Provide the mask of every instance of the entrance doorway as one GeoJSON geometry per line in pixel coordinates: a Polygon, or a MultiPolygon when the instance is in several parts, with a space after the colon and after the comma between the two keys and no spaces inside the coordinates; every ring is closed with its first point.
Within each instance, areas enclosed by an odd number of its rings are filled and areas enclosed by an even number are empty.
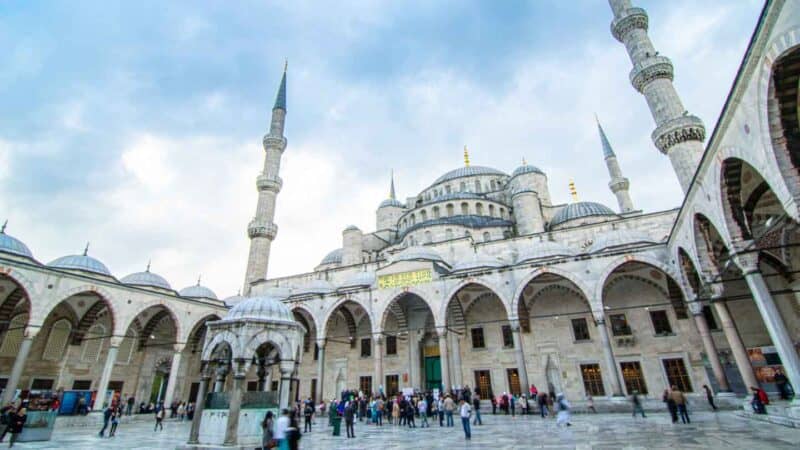
{"type": "Polygon", "coordinates": [[[434,389],[441,389],[442,378],[441,371],[441,361],[439,356],[435,356],[433,357],[425,357],[424,363],[425,373],[425,386],[426,390],[431,391],[434,389]]]}

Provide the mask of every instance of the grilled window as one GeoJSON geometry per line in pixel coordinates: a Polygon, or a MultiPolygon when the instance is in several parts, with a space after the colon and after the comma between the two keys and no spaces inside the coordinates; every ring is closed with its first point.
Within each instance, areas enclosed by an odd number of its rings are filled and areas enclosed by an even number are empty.
{"type": "Polygon", "coordinates": [[[590,340],[590,336],[587,321],[585,318],[578,318],[576,319],[572,319],[572,327],[575,341],[586,341],[590,340]]]}
{"type": "Polygon", "coordinates": [[[594,396],[605,396],[605,392],[602,377],[601,370],[599,364],[582,364],[580,367],[586,394],[594,396]]]}
{"type": "Polygon", "coordinates": [[[479,328],[472,328],[471,330],[472,348],[485,348],[485,343],[483,331],[483,328],[477,327],[479,328]]]}

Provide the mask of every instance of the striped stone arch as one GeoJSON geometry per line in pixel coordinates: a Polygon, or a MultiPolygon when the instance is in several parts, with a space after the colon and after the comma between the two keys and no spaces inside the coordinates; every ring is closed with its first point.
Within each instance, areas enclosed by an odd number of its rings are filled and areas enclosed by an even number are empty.
{"type": "Polygon", "coordinates": [[[242,353],[238,336],[231,331],[225,330],[217,332],[211,337],[206,339],[202,353],[201,361],[208,362],[210,360],[218,346],[224,344],[228,345],[231,351],[231,359],[239,358],[242,353]]]}
{"type": "Polygon", "coordinates": [[[530,282],[539,277],[547,274],[551,274],[560,277],[574,285],[581,296],[592,304],[590,295],[593,292],[586,283],[573,273],[559,268],[546,266],[537,269],[521,279],[516,288],[511,304],[511,309],[514,315],[510,317],[516,320],[520,305],[520,301],[526,288],[530,282]]]}
{"type": "MultiPolygon", "coordinates": [[[[403,331],[408,331],[408,322],[403,311],[398,302],[402,298],[407,295],[414,295],[422,299],[426,304],[433,314],[437,327],[444,327],[443,321],[436,317],[437,311],[431,307],[430,296],[413,287],[396,289],[389,298],[390,300],[384,304],[383,308],[374,313],[374,317],[378,317],[382,318],[373,333],[381,333],[386,327],[386,321],[390,314],[394,316],[398,323],[398,330],[403,331]]],[[[373,327],[376,327],[376,322],[373,322],[373,327]]]]}
{"type": "Polygon", "coordinates": [[[354,315],[346,306],[349,303],[353,303],[363,310],[364,314],[369,318],[371,326],[374,326],[373,316],[368,308],[363,305],[361,301],[348,297],[342,297],[330,306],[326,312],[322,324],[322,333],[318,336],[321,338],[327,338],[329,332],[328,328],[333,317],[337,313],[342,314],[346,322],[350,339],[351,348],[355,348],[356,344],[357,330],[357,326],[354,315]]]}
{"type": "Polygon", "coordinates": [[[199,332],[205,326],[207,322],[221,319],[218,314],[211,313],[201,317],[187,327],[189,331],[186,342],[188,348],[190,349],[191,353],[195,353],[201,349],[202,343],[199,338],[205,334],[199,332]]]}
{"type": "MultiPolygon", "coordinates": [[[[124,330],[120,333],[114,333],[119,336],[123,335],[134,321],[139,318],[142,313],[151,309],[161,308],[161,311],[165,311],[173,321],[176,331],[175,341],[181,343],[185,343],[187,338],[184,334],[185,330],[178,315],[170,305],[168,301],[164,299],[157,299],[131,309],[126,317],[124,317],[124,330]]],[[[152,332],[157,322],[153,323],[150,330],[146,330],[151,321],[152,317],[143,323],[139,321],[143,328],[143,331],[148,331],[152,332]]],[[[159,320],[166,316],[161,314],[159,320]]]]}
{"type": "MultiPolygon", "coordinates": [[[[505,310],[507,319],[517,315],[512,313],[511,308],[511,303],[503,292],[499,287],[488,281],[470,278],[461,282],[451,289],[444,298],[445,300],[440,307],[439,315],[447,326],[448,312],[455,312],[450,309],[450,305],[461,290],[471,285],[479,286],[489,291],[497,297],[505,310]]],[[[461,310],[465,317],[467,311],[461,310]]]]}
{"type": "Polygon", "coordinates": [[[34,296],[34,285],[26,275],[21,271],[13,267],[6,266],[0,265],[0,274],[8,277],[24,290],[24,294],[30,299],[33,294],[34,296]]]}

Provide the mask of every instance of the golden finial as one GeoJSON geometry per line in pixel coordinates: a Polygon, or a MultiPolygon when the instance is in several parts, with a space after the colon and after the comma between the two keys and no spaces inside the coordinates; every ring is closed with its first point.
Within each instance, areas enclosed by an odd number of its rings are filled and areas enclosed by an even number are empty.
{"type": "Polygon", "coordinates": [[[573,179],[570,179],[569,186],[570,191],[573,201],[578,202],[578,196],[574,181],[573,179]]]}
{"type": "Polygon", "coordinates": [[[468,150],[466,145],[464,145],[464,159],[465,167],[469,167],[470,166],[469,155],[468,150]]]}

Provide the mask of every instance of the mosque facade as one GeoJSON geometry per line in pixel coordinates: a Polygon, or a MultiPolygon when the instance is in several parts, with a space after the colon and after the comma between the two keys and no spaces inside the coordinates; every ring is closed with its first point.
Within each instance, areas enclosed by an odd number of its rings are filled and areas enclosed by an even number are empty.
{"type": "Polygon", "coordinates": [[[598,122],[597,158],[603,157],[617,205],[611,206],[576,198],[567,204],[553,204],[547,174],[530,163],[508,169],[472,165],[465,148],[463,165],[442,175],[417,194],[400,199],[391,180],[388,198],[376,203],[374,232],[348,226],[341,239],[312,271],[287,277],[267,278],[270,246],[279,233],[274,214],[283,181],[279,175],[282,154],[291,150],[283,131],[287,119],[286,72],[282,76],[268,133],[263,137],[264,167],[257,177],[258,205],[247,230],[251,243],[242,294],[222,300],[199,283],[178,291],[149,269],[118,279],[86,251],[42,265],[23,242],[4,232],[0,236],[0,383],[5,383],[4,401],[17,390],[93,389],[103,401],[106,387],[144,399],[193,399],[200,391],[250,390],[281,391],[281,397],[305,398],[328,399],[345,389],[387,393],[469,386],[483,396],[526,392],[531,385],[575,399],[610,399],[634,393],[657,399],[670,385],[697,396],[707,384],[720,393],[745,394],[751,385],[772,389],[775,369],[783,370],[795,386],[800,386],[800,279],[796,272],[800,189],[800,126],[798,122],[798,82],[800,67],[800,5],[792,1],[767,1],[714,131],[685,109],[672,83],[674,71],[671,61],[657,52],[648,35],[649,15],[628,0],[611,0],[613,37],[623,44],[631,59],[630,82],[646,100],[654,118],[653,143],[670,161],[686,197],[672,210],[649,212],[634,206],[612,143],[598,122]],[[206,329],[237,329],[237,318],[271,314],[270,322],[283,322],[289,311],[303,331],[298,351],[254,350],[257,346],[209,336],[206,329]]]}

